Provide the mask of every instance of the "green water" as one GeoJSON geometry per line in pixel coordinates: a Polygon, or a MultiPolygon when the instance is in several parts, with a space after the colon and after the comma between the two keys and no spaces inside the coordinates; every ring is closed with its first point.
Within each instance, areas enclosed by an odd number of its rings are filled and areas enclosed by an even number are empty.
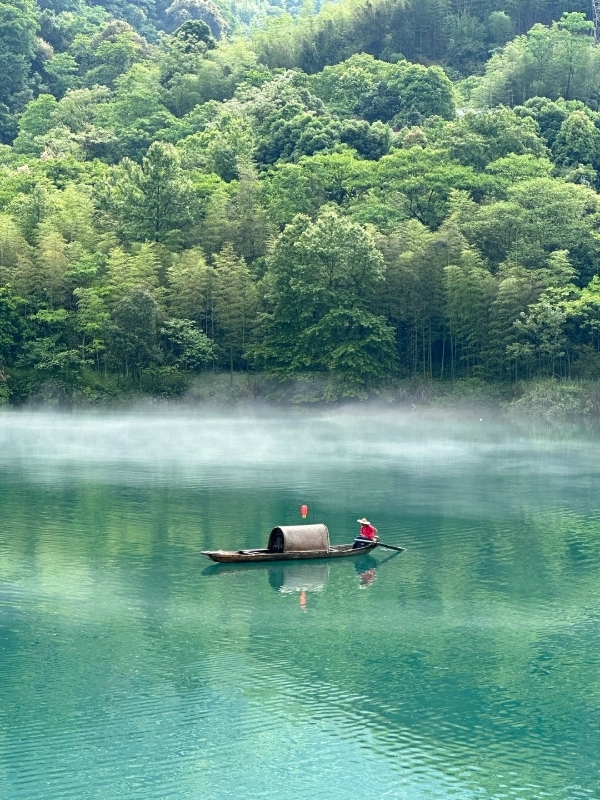
{"type": "Polygon", "coordinates": [[[0,796],[5,800],[240,798],[524,798],[600,798],[600,442],[590,436],[530,434],[486,419],[410,416],[372,411],[368,414],[211,416],[206,414],[90,417],[0,414],[0,796]],[[333,543],[352,540],[357,518],[367,514],[387,541],[408,547],[399,557],[378,550],[361,560],[234,568],[212,567],[200,549],[261,546],[273,525],[300,522],[298,508],[304,501],[329,526],[333,543]]]}

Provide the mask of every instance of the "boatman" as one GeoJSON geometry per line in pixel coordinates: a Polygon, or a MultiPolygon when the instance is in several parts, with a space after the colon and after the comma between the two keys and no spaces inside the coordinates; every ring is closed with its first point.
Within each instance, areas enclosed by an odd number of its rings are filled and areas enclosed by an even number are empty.
{"type": "Polygon", "coordinates": [[[378,530],[365,518],[356,520],[361,526],[359,535],[356,538],[353,545],[353,549],[361,548],[378,540],[376,536],[378,530]]]}

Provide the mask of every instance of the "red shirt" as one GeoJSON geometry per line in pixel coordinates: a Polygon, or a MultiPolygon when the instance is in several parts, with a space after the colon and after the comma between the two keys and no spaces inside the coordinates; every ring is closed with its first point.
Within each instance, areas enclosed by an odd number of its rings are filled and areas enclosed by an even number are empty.
{"type": "Polygon", "coordinates": [[[377,532],[377,529],[371,525],[362,525],[360,531],[360,535],[365,538],[374,539],[377,532]]]}

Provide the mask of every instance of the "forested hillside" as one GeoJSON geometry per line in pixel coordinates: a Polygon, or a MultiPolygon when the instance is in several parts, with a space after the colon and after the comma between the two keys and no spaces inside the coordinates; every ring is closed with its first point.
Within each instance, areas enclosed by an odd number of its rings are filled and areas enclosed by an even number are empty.
{"type": "Polygon", "coordinates": [[[600,379],[600,54],[586,1],[346,0],[322,7],[190,0],[92,5],[73,0],[35,4],[29,0],[6,0],[0,12],[0,398],[16,404],[32,398],[102,402],[125,392],[180,393],[203,371],[244,371],[285,379],[322,375],[327,397],[362,395],[392,380],[414,377],[442,381],[473,377],[492,382],[517,382],[539,377],[600,379]]]}

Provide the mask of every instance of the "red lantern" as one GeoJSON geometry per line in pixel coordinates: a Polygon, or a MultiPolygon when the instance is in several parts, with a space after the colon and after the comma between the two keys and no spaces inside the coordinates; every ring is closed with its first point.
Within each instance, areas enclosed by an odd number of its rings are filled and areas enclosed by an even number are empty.
{"type": "Polygon", "coordinates": [[[308,510],[308,505],[304,504],[300,507],[300,512],[303,519],[307,518],[309,509],[308,510]]]}

